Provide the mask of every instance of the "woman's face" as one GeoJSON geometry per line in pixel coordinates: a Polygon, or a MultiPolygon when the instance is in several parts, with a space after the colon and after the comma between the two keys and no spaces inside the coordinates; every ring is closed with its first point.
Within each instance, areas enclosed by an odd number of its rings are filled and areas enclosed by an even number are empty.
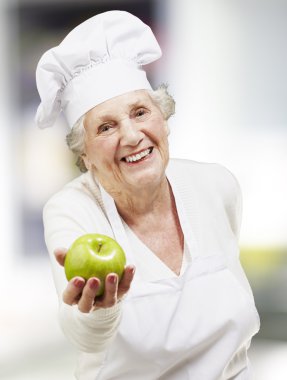
{"type": "Polygon", "coordinates": [[[168,145],[168,130],[167,123],[158,107],[154,103],[146,90],[140,90],[127,93],[111,99],[95,107],[86,114],[84,121],[84,126],[86,131],[84,160],[88,170],[92,170],[109,193],[117,193],[125,189],[133,191],[151,186],[156,186],[162,181],[169,158],[168,145]]]}

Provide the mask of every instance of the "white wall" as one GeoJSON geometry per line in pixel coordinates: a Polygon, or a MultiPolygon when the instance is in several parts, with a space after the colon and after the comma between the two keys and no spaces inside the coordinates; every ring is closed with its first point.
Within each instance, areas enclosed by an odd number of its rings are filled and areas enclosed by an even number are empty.
{"type": "Polygon", "coordinates": [[[172,132],[170,141],[173,156],[222,163],[234,172],[241,184],[244,198],[244,209],[241,239],[242,245],[282,245],[287,243],[287,204],[286,200],[287,186],[287,114],[286,110],[287,90],[287,53],[286,48],[287,26],[287,2],[282,0],[185,0],[177,1],[169,0],[169,11],[168,49],[163,56],[171,92],[177,101],[177,113],[171,122],[172,132]]]}

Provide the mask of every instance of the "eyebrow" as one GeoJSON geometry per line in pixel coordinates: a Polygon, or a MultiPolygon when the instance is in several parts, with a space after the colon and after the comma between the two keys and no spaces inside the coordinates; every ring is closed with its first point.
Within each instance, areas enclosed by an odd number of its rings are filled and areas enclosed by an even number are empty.
{"type": "Polygon", "coordinates": [[[142,100],[138,99],[139,100],[136,100],[128,104],[128,107],[133,108],[137,107],[141,105],[143,105],[143,103],[146,103],[146,99],[142,100]]]}
{"type": "MultiPolygon", "coordinates": [[[[113,117],[111,113],[108,110],[103,113],[96,114],[95,118],[93,118],[93,122],[97,121],[99,122],[103,122],[109,119],[112,119],[113,117]]],[[[130,110],[137,107],[145,105],[147,103],[147,99],[136,99],[135,101],[131,101],[133,102],[127,104],[127,108],[130,110]]]]}

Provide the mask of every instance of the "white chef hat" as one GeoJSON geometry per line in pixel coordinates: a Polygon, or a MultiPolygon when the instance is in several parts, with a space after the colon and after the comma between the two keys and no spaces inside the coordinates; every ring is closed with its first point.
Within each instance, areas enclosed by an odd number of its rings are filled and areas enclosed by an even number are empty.
{"type": "Polygon", "coordinates": [[[132,91],[142,89],[152,89],[141,66],[157,60],[161,55],[161,50],[150,28],[134,15],[123,11],[110,11],[97,15],[87,20],[73,29],[59,45],[49,50],[41,57],[36,70],[36,80],[41,102],[36,113],[36,123],[41,128],[49,127],[53,125],[61,111],[63,111],[70,127],[84,114],[93,107],[113,97],[132,91]]]}

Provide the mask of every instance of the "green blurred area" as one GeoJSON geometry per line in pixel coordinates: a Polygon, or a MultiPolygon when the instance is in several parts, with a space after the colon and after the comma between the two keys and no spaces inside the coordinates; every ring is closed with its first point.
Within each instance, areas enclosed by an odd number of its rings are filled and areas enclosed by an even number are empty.
{"type": "Polygon", "coordinates": [[[287,340],[287,246],[259,247],[243,247],[241,249],[240,259],[253,291],[256,305],[261,319],[261,328],[257,337],[267,339],[274,339],[287,340]]]}
{"type": "Polygon", "coordinates": [[[283,267],[287,266],[287,246],[285,247],[242,247],[240,250],[240,256],[241,262],[247,274],[252,280],[257,282],[266,281],[268,277],[272,276],[282,269],[282,265],[283,267]]]}

